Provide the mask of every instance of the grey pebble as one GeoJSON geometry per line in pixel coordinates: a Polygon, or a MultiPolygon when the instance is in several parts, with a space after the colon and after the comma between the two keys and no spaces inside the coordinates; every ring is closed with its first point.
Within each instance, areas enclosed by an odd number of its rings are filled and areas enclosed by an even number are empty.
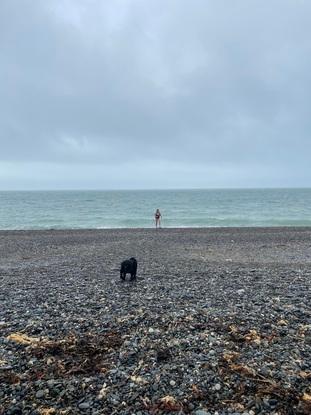
{"type": "Polygon", "coordinates": [[[44,397],[45,395],[45,391],[43,390],[39,390],[38,392],[37,390],[36,397],[36,398],[40,399],[44,397]]]}
{"type": "Polygon", "coordinates": [[[86,402],[83,402],[79,404],[79,408],[83,410],[89,409],[90,407],[90,403],[86,402]]]}

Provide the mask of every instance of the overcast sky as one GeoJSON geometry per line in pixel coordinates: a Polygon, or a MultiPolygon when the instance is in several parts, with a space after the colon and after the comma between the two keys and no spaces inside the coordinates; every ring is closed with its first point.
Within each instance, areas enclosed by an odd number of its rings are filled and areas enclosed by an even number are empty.
{"type": "Polygon", "coordinates": [[[66,189],[246,187],[310,186],[311,174],[311,1],[304,0],[89,0],[0,0],[0,189],[66,189]]]}

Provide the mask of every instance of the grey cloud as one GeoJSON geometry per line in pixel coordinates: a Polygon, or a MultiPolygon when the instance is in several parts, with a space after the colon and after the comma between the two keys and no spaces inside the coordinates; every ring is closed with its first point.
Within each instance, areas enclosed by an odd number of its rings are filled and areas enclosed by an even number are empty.
{"type": "MultiPolygon", "coordinates": [[[[0,162],[16,166],[16,175],[10,179],[17,184],[19,167],[24,166],[29,175],[27,183],[31,183],[31,164],[35,172],[39,164],[43,175],[49,176],[49,165],[58,166],[64,173],[72,170],[74,178],[64,182],[65,186],[75,185],[78,171],[88,169],[90,175],[85,184],[98,186],[97,178],[114,174],[116,187],[154,186],[153,179],[157,166],[163,170],[163,187],[168,181],[164,179],[169,175],[169,186],[184,186],[245,185],[304,185],[310,177],[308,154],[311,150],[309,113],[311,71],[310,48],[311,28],[309,22],[311,7],[309,2],[289,0],[273,0],[269,2],[239,0],[234,2],[199,0],[190,3],[186,1],[120,1],[112,2],[72,0],[59,1],[2,0],[0,4],[0,141],[1,147],[0,162]],[[117,171],[128,168],[131,154],[131,176],[118,175],[117,171]]],[[[45,182],[53,188],[50,178],[45,182]]],[[[62,186],[60,178],[54,185],[62,186]]]]}

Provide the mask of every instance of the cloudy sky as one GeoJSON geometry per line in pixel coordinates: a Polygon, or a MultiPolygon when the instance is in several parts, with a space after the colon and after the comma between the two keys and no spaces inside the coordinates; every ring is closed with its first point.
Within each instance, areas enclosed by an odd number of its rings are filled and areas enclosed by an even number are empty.
{"type": "Polygon", "coordinates": [[[73,0],[0,0],[0,189],[67,189],[251,187],[310,186],[311,118],[311,1],[304,0],[73,0]]]}

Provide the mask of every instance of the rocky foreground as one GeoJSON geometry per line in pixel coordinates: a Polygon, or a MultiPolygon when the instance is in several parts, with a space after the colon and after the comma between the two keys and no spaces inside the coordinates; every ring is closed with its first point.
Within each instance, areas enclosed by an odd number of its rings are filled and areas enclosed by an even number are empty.
{"type": "Polygon", "coordinates": [[[246,229],[190,229],[67,231],[0,231],[0,414],[10,415],[97,414],[199,414],[311,414],[311,229],[296,228],[246,229]],[[121,282],[119,276],[119,262],[134,255],[138,262],[138,278],[136,282],[121,282]]]}

